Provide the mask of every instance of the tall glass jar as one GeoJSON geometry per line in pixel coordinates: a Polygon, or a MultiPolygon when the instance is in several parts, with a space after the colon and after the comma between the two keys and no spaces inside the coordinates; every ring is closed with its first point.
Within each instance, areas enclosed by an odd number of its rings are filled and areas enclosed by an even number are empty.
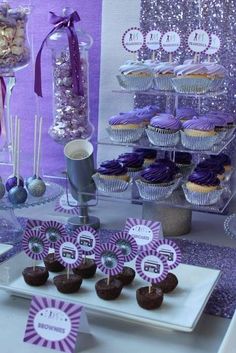
{"type": "MultiPolygon", "coordinates": [[[[77,138],[84,139],[89,139],[93,133],[93,126],[89,120],[89,75],[88,50],[92,45],[93,41],[91,36],[78,27],[76,30],[76,34],[78,39],[79,49],[80,66],[81,66],[80,80],[82,87],[83,95],[75,94],[73,88],[73,76],[68,39],[66,28],[59,29],[50,36],[47,43],[52,52],[53,78],[54,114],[54,119],[49,131],[50,136],[58,143],[65,144],[69,141],[77,138]]],[[[68,8],[63,9],[63,16],[68,16],[73,12],[68,8]]]]}

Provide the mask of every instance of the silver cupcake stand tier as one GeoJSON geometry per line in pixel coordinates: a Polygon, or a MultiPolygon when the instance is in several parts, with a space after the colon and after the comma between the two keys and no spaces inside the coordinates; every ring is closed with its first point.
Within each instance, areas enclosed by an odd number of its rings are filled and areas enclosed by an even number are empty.
{"type": "Polygon", "coordinates": [[[0,243],[14,244],[20,241],[23,233],[23,229],[15,214],[15,209],[29,208],[35,206],[37,206],[51,202],[58,198],[63,192],[63,188],[59,185],[55,183],[49,182],[51,183],[46,183],[46,190],[45,194],[41,197],[36,198],[29,195],[25,203],[23,204],[14,205],[9,202],[7,195],[5,195],[3,199],[0,200],[0,243]]]}

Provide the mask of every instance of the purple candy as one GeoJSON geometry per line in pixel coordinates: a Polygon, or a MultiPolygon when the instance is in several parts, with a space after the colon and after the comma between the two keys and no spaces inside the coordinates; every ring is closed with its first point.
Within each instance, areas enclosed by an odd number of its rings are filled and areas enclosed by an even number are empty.
{"type": "MultiPolygon", "coordinates": [[[[6,184],[6,189],[8,192],[13,188],[16,186],[17,186],[17,177],[15,176],[11,176],[7,179],[6,184]]],[[[19,180],[19,185],[23,187],[24,186],[24,182],[22,177],[20,177],[19,180]]]]}

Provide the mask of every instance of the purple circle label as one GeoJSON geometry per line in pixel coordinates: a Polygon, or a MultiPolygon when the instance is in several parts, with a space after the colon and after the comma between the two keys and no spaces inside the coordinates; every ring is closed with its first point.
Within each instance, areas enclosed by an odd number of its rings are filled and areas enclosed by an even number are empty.
{"type": "Polygon", "coordinates": [[[164,33],[161,39],[161,45],[163,50],[168,53],[172,53],[178,50],[179,46],[180,48],[181,40],[180,36],[177,32],[173,31],[169,31],[165,33],[164,33]]]}
{"type": "Polygon", "coordinates": [[[82,260],[82,251],[79,246],[76,239],[66,236],[65,238],[61,239],[56,243],[55,252],[57,260],[65,267],[71,269],[75,268],[79,266],[82,260]]]}
{"type": "Polygon", "coordinates": [[[141,278],[150,283],[155,284],[159,283],[166,278],[166,277],[168,273],[168,265],[165,257],[154,250],[147,250],[149,251],[144,251],[140,253],[137,257],[136,262],[136,268],[137,272],[141,278]]]}
{"type": "Polygon", "coordinates": [[[97,265],[97,266],[104,274],[112,276],[119,274],[123,270],[124,262],[124,257],[120,249],[116,246],[112,244],[108,243],[104,244],[99,247],[95,249],[95,261],[97,265]]]}
{"type": "Polygon", "coordinates": [[[23,249],[28,256],[34,260],[42,260],[48,255],[49,247],[49,243],[45,235],[36,230],[27,230],[24,234],[22,242],[22,245],[23,249]]]}
{"type": "Polygon", "coordinates": [[[121,251],[124,257],[124,261],[127,262],[128,262],[134,259],[137,254],[138,250],[138,247],[136,242],[134,238],[126,232],[119,232],[115,234],[114,234],[110,240],[110,243],[116,245],[121,251]]]}
{"type": "Polygon", "coordinates": [[[78,228],[73,234],[73,236],[76,236],[77,240],[77,242],[79,245],[84,255],[92,255],[94,252],[97,245],[98,247],[99,242],[99,238],[96,231],[91,227],[85,225],[78,228]]]}
{"type": "Polygon", "coordinates": [[[126,51],[127,50],[129,52],[137,52],[143,47],[144,43],[144,36],[141,30],[142,29],[140,29],[136,27],[133,27],[126,30],[122,37],[122,44],[126,51]]]}
{"type": "Polygon", "coordinates": [[[67,234],[64,225],[58,222],[54,221],[46,221],[48,222],[43,222],[41,226],[41,231],[46,237],[49,243],[51,248],[55,248],[56,243],[63,237],[65,237],[67,234]]]}
{"type": "Polygon", "coordinates": [[[149,49],[153,51],[158,50],[160,47],[161,32],[158,30],[151,30],[146,34],[145,39],[145,43],[148,48],[149,49]]]}
{"type": "Polygon", "coordinates": [[[188,37],[188,46],[192,52],[199,53],[205,52],[208,48],[210,43],[210,37],[208,33],[204,30],[202,29],[196,29],[192,31],[188,37]]]}
{"type": "Polygon", "coordinates": [[[157,242],[157,244],[156,251],[160,254],[165,257],[169,268],[169,270],[173,269],[177,267],[181,261],[181,252],[177,244],[172,241],[168,239],[162,239],[157,242]]]}

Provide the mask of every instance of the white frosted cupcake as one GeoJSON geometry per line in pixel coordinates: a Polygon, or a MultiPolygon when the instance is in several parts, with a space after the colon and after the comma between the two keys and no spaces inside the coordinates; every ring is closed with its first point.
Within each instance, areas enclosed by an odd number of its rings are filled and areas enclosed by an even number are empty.
{"type": "Polygon", "coordinates": [[[151,68],[147,65],[140,61],[133,61],[129,60],[123,65],[119,68],[120,73],[121,74],[116,76],[121,87],[127,90],[133,91],[144,91],[149,89],[152,87],[153,79],[153,72],[151,68]]]}
{"type": "Polygon", "coordinates": [[[153,68],[154,74],[154,88],[160,90],[169,91],[173,90],[173,88],[171,79],[175,77],[174,72],[174,70],[177,65],[177,63],[162,62],[158,64],[153,68]]]}

